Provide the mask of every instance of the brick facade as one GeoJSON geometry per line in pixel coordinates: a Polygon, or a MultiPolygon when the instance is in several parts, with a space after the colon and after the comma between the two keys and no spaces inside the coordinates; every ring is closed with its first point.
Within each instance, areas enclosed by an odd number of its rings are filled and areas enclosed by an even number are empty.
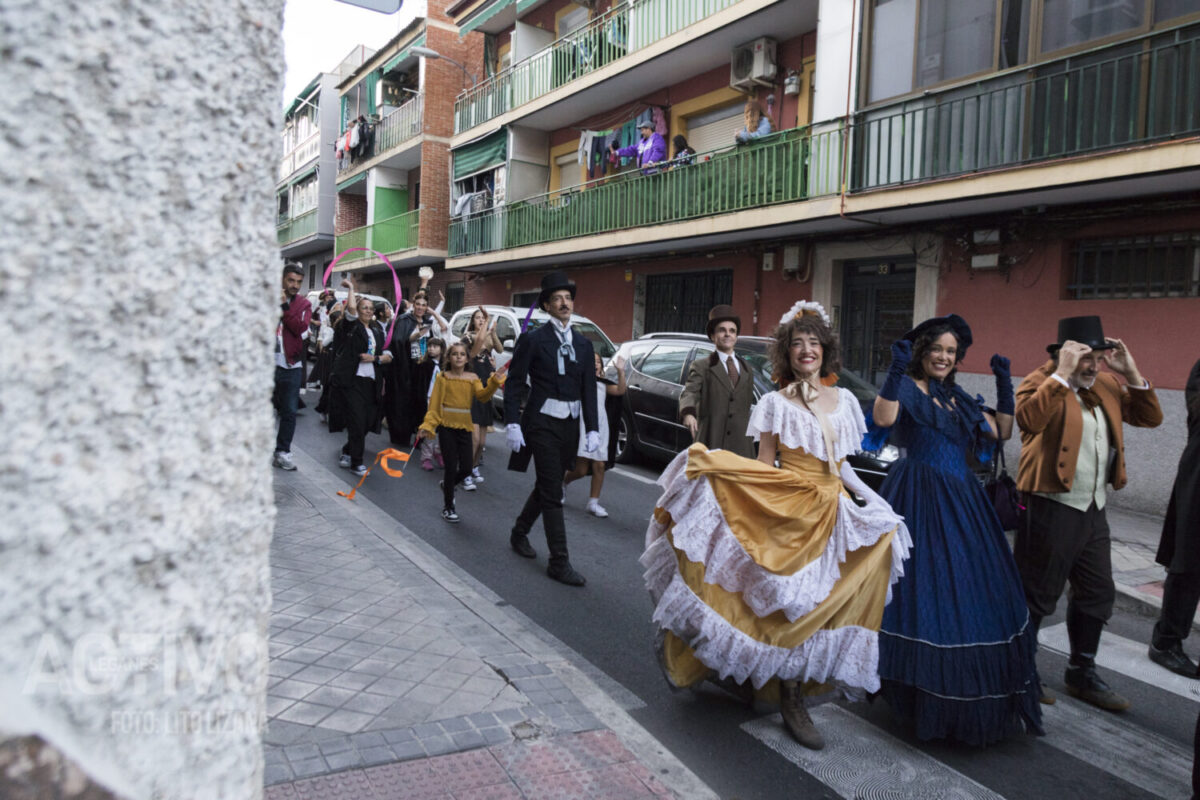
{"type": "Polygon", "coordinates": [[[367,201],[365,195],[339,193],[337,197],[335,221],[335,235],[340,235],[352,229],[368,224],[367,215],[367,201]]]}

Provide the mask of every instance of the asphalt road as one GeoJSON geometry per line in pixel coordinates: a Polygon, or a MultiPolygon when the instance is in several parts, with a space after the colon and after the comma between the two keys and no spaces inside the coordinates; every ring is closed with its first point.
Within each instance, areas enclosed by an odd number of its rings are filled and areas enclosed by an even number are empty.
{"type": "MultiPolygon", "coordinates": [[[[1121,715],[1105,714],[1068,699],[1061,700],[1044,737],[1018,737],[985,749],[920,743],[894,724],[885,703],[845,705],[845,710],[868,723],[849,736],[859,741],[861,756],[826,774],[819,780],[804,769],[805,761],[783,756],[752,733],[759,715],[718,691],[671,693],[661,677],[651,651],[651,608],[638,565],[647,521],[659,492],[654,483],[659,466],[620,467],[606,479],[602,502],[612,516],[601,521],[585,513],[586,479],[570,486],[566,516],[572,563],[589,581],[583,590],[564,586],[545,577],[546,547],[539,523],[529,539],[539,553],[536,562],[519,557],[507,546],[510,527],[533,484],[533,474],[507,472],[503,436],[492,434],[484,461],[485,481],[475,493],[458,493],[459,525],[441,520],[440,471],[423,472],[415,456],[409,473],[399,480],[372,473],[363,489],[371,500],[609,677],[615,699],[715,791],[725,798],[842,797],[847,790],[830,789],[884,758],[882,748],[896,746],[903,769],[917,774],[947,767],[965,777],[968,787],[951,796],[1092,800],[1190,796],[1182,774],[1189,765],[1199,697],[1184,697],[1161,687],[1153,665],[1137,677],[1104,670],[1111,685],[1134,701],[1133,709],[1121,715]]],[[[350,473],[335,466],[344,437],[327,433],[312,410],[301,413],[294,444],[352,484],[350,473]]],[[[1118,611],[1105,636],[1145,643],[1151,621],[1118,611]]],[[[1038,656],[1043,679],[1061,697],[1064,658],[1043,645],[1038,656]]],[[[889,797],[888,778],[854,791],[864,797],[889,797]]],[[[367,453],[386,445],[384,437],[368,436],[367,453]]],[[[1047,620],[1044,629],[1061,622],[1061,617],[1047,620]]]]}

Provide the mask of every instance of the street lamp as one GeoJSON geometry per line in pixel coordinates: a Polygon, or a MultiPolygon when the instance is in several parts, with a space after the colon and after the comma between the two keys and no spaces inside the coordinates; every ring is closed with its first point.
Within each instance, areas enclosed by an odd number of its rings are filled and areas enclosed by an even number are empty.
{"type": "Polygon", "coordinates": [[[430,48],[422,46],[416,46],[411,49],[412,54],[429,59],[440,59],[445,60],[457,67],[463,72],[465,78],[470,79],[472,88],[477,82],[475,76],[462,64],[455,60],[445,56],[430,48]]]}

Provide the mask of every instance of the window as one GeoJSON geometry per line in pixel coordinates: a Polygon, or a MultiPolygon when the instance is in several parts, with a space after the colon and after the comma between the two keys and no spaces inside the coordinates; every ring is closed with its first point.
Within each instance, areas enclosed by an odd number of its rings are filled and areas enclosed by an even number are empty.
{"type": "Polygon", "coordinates": [[[444,316],[449,317],[463,307],[465,296],[465,284],[461,282],[447,285],[445,292],[445,306],[443,310],[444,316]]]}
{"type": "Polygon", "coordinates": [[[744,102],[739,102],[699,115],[687,118],[687,138],[689,146],[697,153],[703,153],[719,149],[734,147],[734,136],[744,128],[743,114],[744,102]]]}
{"type": "Polygon", "coordinates": [[[560,191],[565,192],[578,186],[582,183],[582,167],[578,161],[578,156],[576,152],[571,153],[556,158],[555,162],[559,170],[560,178],[560,191]]]}
{"type": "Polygon", "coordinates": [[[515,341],[516,337],[516,329],[510,319],[504,315],[498,315],[497,318],[495,331],[501,342],[511,341],[515,341]]]}
{"type": "Polygon", "coordinates": [[[1077,45],[1140,27],[1144,16],[1145,0],[1044,0],[1041,52],[1050,52],[1077,45]]]}
{"type": "Polygon", "coordinates": [[[692,346],[666,345],[659,345],[641,363],[639,371],[652,378],[678,384],[682,383],[682,369],[692,346]]]}
{"type": "Polygon", "coordinates": [[[925,86],[989,70],[993,63],[992,51],[996,20],[996,0],[922,0],[918,38],[917,85],[925,86]]]}
{"type": "Polygon", "coordinates": [[[1074,264],[1068,291],[1068,299],[1102,299],[1200,296],[1200,233],[1179,233],[1164,235],[1085,241],[1077,243],[1073,253],[1074,264]]]}
{"type": "Polygon", "coordinates": [[[513,294],[511,304],[515,307],[526,309],[535,303],[540,295],[540,291],[534,290],[535,291],[522,292],[513,294]]]}

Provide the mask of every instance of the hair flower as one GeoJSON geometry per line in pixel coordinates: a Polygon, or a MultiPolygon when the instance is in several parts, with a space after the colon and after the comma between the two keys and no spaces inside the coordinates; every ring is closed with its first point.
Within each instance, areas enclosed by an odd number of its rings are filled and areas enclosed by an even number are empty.
{"type": "Polygon", "coordinates": [[[807,314],[817,316],[823,321],[825,325],[832,327],[831,321],[823,306],[819,303],[812,301],[799,300],[781,317],[779,325],[783,325],[788,323],[795,319],[807,314]]]}

